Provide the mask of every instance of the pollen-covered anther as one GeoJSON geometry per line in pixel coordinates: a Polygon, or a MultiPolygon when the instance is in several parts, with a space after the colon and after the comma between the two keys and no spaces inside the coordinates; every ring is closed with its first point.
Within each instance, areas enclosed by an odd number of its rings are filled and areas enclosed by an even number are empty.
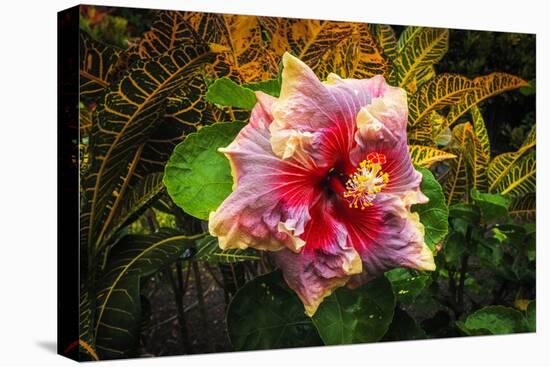
{"type": "Polygon", "coordinates": [[[343,195],[348,201],[350,208],[359,208],[363,210],[368,207],[373,205],[372,203],[376,196],[389,182],[389,174],[381,171],[382,165],[386,163],[386,158],[383,154],[377,153],[370,153],[365,160],[361,162],[356,172],[351,175],[346,183],[346,190],[343,195]]]}

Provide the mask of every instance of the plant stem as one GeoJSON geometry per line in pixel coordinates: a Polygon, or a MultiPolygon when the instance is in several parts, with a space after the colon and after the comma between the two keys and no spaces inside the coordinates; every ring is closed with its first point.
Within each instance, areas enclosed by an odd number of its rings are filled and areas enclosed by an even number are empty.
{"type": "Polygon", "coordinates": [[[210,351],[215,351],[215,345],[211,341],[211,337],[208,329],[207,320],[206,308],[204,300],[204,296],[198,263],[195,260],[190,263],[192,264],[195,281],[195,286],[200,310],[201,320],[202,327],[206,334],[208,342],[208,345],[213,348],[209,348],[210,351]]]}
{"type": "Polygon", "coordinates": [[[191,271],[188,267],[188,269],[185,280],[183,278],[183,271],[182,262],[178,261],[176,264],[178,281],[180,293],[181,293],[182,297],[185,295],[187,288],[191,271]]]}
{"type": "Polygon", "coordinates": [[[466,242],[465,244],[466,248],[464,253],[461,259],[461,264],[459,282],[457,293],[457,302],[460,313],[464,313],[464,293],[465,281],[468,268],[468,263],[469,257],[468,252],[471,246],[472,228],[471,226],[468,226],[465,238],[466,242]]]}
{"type": "Polygon", "coordinates": [[[172,268],[173,267],[169,266],[166,271],[170,280],[174,294],[176,303],[179,328],[183,347],[185,352],[192,353],[192,347],[189,341],[187,330],[187,323],[183,303],[183,295],[181,292],[181,288],[177,285],[172,272],[172,268]]]}
{"type": "Polygon", "coordinates": [[[235,117],[233,110],[231,106],[228,107],[228,112],[232,121],[235,121],[236,120],[235,117]]]}
{"type": "Polygon", "coordinates": [[[210,274],[215,283],[222,289],[224,288],[222,281],[216,276],[215,271],[208,263],[209,262],[204,262],[203,264],[206,269],[210,274]]]}
{"type": "Polygon", "coordinates": [[[235,270],[235,268],[234,264],[229,264],[231,272],[234,285],[236,291],[239,287],[239,286],[235,270]]]}
{"type": "Polygon", "coordinates": [[[468,263],[469,255],[466,254],[462,256],[460,273],[459,282],[457,293],[457,298],[458,308],[462,314],[463,310],[464,312],[464,294],[465,280],[467,272],[468,263]]]}

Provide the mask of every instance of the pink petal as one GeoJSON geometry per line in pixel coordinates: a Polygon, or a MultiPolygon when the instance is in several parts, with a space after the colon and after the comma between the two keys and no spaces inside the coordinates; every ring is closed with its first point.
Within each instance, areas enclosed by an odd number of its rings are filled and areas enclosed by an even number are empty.
{"type": "Polygon", "coordinates": [[[312,210],[312,218],[308,223],[305,232],[302,236],[307,245],[298,253],[284,250],[271,254],[276,263],[281,269],[287,283],[298,295],[304,304],[307,315],[312,316],[324,298],[328,296],[337,288],[346,284],[352,275],[361,273],[361,261],[358,254],[349,242],[348,236],[345,226],[336,220],[331,203],[327,201],[320,201],[312,210]]]}
{"type": "Polygon", "coordinates": [[[420,270],[435,270],[435,264],[432,252],[424,242],[424,226],[420,223],[418,213],[411,213],[406,202],[395,195],[379,195],[375,204],[363,211],[361,215],[355,215],[348,214],[348,220],[346,226],[351,241],[361,257],[363,264],[363,273],[355,276],[350,280],[349,286],[355,287],[377,276],[390,269],[398,267],[405,267],[420,270]]]}
{"type": "Polygon", "coordinates": [[[406,200],[408,205],[420,203],[426,203],[428,199],[420,190],[420,185],[422,181],[422,174],[415,169],[410,158],[409,149],[406,140],[401,140],[389,148],[383,143],[374,143],[361,150],[362,154],[361,157],[366,157],[369,153],[374,152],[383,153],[386,157],[386,162],[381,169],[389,174],[389,181],[387,185],[384,189],[384,193],[389,194],[395,194],[406,200]]]}
{"type": "Polygon", "coordinates": [[[350,110],[354,112],[354,140],[358,144],[348,150],[350,157],[350,165],[347,169],[347,174],[352,174],[356,166],[372,152],[382,153],[387,157],[387,162],[383,167],[384,172],[389,173],[390,178],[389,185],[383,190],[387,193],[394,193],[403,197],[408,196],[411,204],[427,202],[427,198],[418,190],[422,177],[420,173],[415,170],[410,159],[406,133],[407,121],[407,99],[405,91],[400,88],[389,86],[381,75],[366,80],[342,79],[332,74],[329,77],[332,94],[341,101],[340,105],[351,104],[350,110]],[[410,191],[415,193],[412,197],[410,191]]]}
{"type": "Polygon", "coordinates": [[[310,203],[319,195],[317,188],[312,182],[312,175],[305,169],[292,161],[283,161],[273,154],[269,140],[270,108],[272,98],[260,94],[250,122],[227,148],[220,149],[228,158],[230,162],[234,181],[233,192],[209,218],[209,229],[211,234],[218,237],[221,248],[244,248],[249,247],[274,251],[287,248],[297,252],[305,243],[300,237],[308,220],[310,203]]]}
{"type": "Polygon", "coordinates": [[[382,91],[380,87],[380,80],[374,78],[370,80],[356,80],[351,83],[341,83],[337,81],[322,83],[308,66],[298,59],[285,52],[283,59],[282,83],[280,97],[273,105],[272,110],[274,121],[270,127],[272,147],[275,153],[285,160],[292,155],[283,153],[295,152],[309,155],[324,163],[331,160],[335,155],[347,157],[354,144],[355,118],[361,107],[367,104],[382,91]],[[326,141],[334,141],[327,147],[326,141]],[[290,149],[286,149],[287,142],[291,145],[290,149]],[[300,144],[292,143],[298,139],[300,144]],[[327,135],[337,138],[327,137],[327,135]]]}

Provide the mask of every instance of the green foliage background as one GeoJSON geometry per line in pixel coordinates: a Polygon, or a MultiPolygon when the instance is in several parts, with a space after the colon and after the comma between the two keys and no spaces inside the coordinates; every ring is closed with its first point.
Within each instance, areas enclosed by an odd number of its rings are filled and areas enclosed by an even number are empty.
{"type": "Polygon", "coordinates": [[[536,141],[535,134],[535,36],[524,34],[260,18],[247,30],[238,16],[81,6],[81,134],[79,163],[83,185],[82,270],[79,358],[85,360],[384,341],[536,331],[535,263],[536,259],[535,192],[536,141]],[[369,77],[380,73],[409,92],[411,158],[423,175],[422,190],[432,201],[414,208],[426,229],[426,240],[436,255],[437,271],[429,273],[397,268],[356,290],[340,289],[330,296],[312,319],[303,314],[303,307],[266,254],[253,250],[220,250],[216,239],[207,235],[207,216],[231,190],[229,165],[216,150],[231,140],[247,120],[258,89],[277,97],[280,86],[280,68],[277,60],[287,49],[303,58],[322,78],[333,70],[347,77],[369,77]],[[248,46],[228,45],[216,27],[220,25],[251,42],[248,46]],[[150,92],[146,73],[171,80],[150,92]],[[214,183],[210,190],[196,190],[199,184],[214,183]],[[161,67],[174,71],[168,77],[158,71],[161,67]],[[446,118],[460,116],[445,126],[446,118]]]}

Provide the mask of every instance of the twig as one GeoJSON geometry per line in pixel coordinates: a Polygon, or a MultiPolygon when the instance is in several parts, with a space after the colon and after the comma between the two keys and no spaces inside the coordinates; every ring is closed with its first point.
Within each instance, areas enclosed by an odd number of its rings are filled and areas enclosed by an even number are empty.
{"type": "Polygon", "coordinates": [[[212,346],[215,353],[215,345],[211,342],[211,338],[210,334],[208,330],[207,321],[206,309],[204,299],[204,297],[198,264],[195,260],[190,264],[192,264],[195,281],[195,284],[197,296],[197,300],[199,304],[201,319],[201,323],[204,330],[206,334],[209,346],[212,346]]]}
{"type": "Polygon", "coordinates": [[[187,324],[184,310],[183,305],[183,296],[176,282],[172,273],[172,268],[168,266],[167,272],[171,283],[175,298],[177,310],[178,323],[180,327],[179,329],[184,350],[191,354],[192,348],[190,343],[187,331],[187,324]]]}
{"type": "Polygon", "coordinates": [[[218,286],[222,289],[224,288],[222,281],[215,275],[215,273],[214,269],[212,269],[208,263],[209,262],[204,262],[203,264],[207,271],[208,271],[212,278],[218,286]]]}

